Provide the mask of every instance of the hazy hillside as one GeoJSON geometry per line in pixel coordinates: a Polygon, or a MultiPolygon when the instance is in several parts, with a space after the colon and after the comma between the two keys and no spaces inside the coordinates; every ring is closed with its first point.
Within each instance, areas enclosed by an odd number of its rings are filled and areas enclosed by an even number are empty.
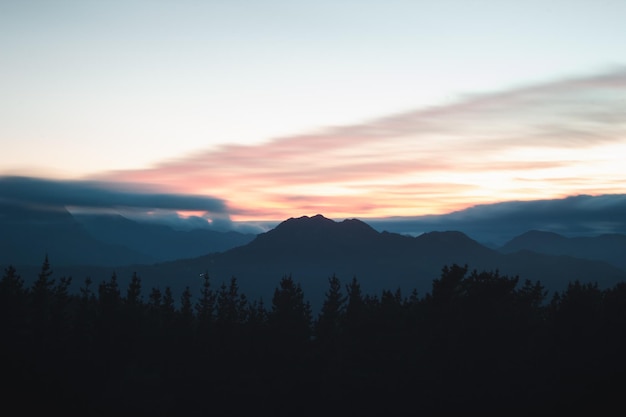
{"type": "Polygon", "coordinates": [[[465,233],[474,239],[493,248],[498,248],[514,238],[530,230],[539,230],[550,231],[567,237],[584,236],[596,236],[607,232],[626,234],[626,194],[608,194],[598,196],[580,195],[557,199],[522,201],[509,201],[498,203],[477,205],[469,208],[441,215],[371,219],[365,220],[377,230],[416,235],[430,231],[456,230],[465,233]]]}
{"type": "Polygon", "coordinates": [[[142,223],[117,215],[73,215],[65,209],[50,209],[46,207],[31,207],[6,204],[0,204],[0,264],[7,264],[39,266],[46,254],[59,266],[75,266],[79,265],[100,266],[117,266],[139,264],[148,264],[170,260],[193,257],[226,250],[250,242],[256,235],[231,232],[221,232],[204,229],[198,229],[187,231],[177,231],[166,225],[142,223]]]}
{"type": "Polygon", "coordinates": [[[535,230],[531,230],[511,240],[497,250],[506,253],[511,253],[522,250],[526,250],[553,255],[565,255],[578,258],[604,261],[626,270],[626,235],[620,234],[606,234],[590,237],[566,237],[555,233],[535,230]]]}
{"type": "MultiPolygon", "coordinates": [[[[208,272],[215,287],[235,276],[242,288],[251,298],[263,298],[267,303],[280,279],[288,274],[301,283],[307,297],[314,305],[319,305],[327,288],[327,279],[334,274],[345,284],[354,277],[358,279],[366,293],[378,293],[383,289],[402,289],[407,296],[414,288],[422,295],[431,290],[432,280],[438,278],[443,266],[453,264],[468,265],[470,269],[497,271],[503,274],[541,282],[550,291],[562,291],[571,281],[596,282],[602,289],[626,280],[626,272],[604,262],[524,251],[506,254],[487,248],[460,232],[433,232],[414,237],[385,232],[378,232],[363,222],[356,220],[333,221],[319,215],[311,217],[290,218],[269,231],[259,235],[249,243],[224,252],[150,265],[109,268],[55,268],[57,273],[75,277],[77,286],[88,274],[96,281],[107,280],[115,270],[123,286],[134,272],[139,273],[145,288],[170,286],[175,294],[180,294],[187,285],[196,294],[200,292],[201,274],[208,272]]],[[[29,274],[37,273],[34,267],[29,274]]]]}
{"type": "Polygon", "coordinates": [[[95,238],[65,209],[52,210],[34,207],[14,206],[3,204],[0,209],[0,264],[6,264],[11,263],[15,265],[40,265],[47,253],[57,266],[82,265],[100,265],[105,266],[122,265],[154,262],[156,259],[148,254],[133,250],[123,245],[112,243],[106,243],[95,238]]]}
{"type": "Polygon", "coordinates": [[[131,220],[120,215],[76,215],[76,219],[95,239],[112,244],[123,245],[133,250],[148,255],[157,262],[200,256],[208,253],[224,251],[248,243],[256,236],[252,234],[244,234],[232,231],[224,232],[205,229],[175,230],[166,225],[154,223],[143,223],[131,220]]]}

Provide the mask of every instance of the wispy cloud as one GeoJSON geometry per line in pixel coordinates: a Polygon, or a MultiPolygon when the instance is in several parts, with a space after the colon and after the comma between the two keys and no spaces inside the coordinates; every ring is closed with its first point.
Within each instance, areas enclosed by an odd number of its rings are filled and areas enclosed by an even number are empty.
{"type": "Polygon", "coordinates": [[[150,169],[112,172],[97,176],[101,180],[152,184],[170,192],[219,196],[225,200],[231,212],[240,219],[253,218],[280,219],[295,215],[322,213],[331,217],[379,217],[385,215],[415,215],[447,212],[476,204],[517,199],[553,198],[576,194],[618,193],[624,191],[626,172],[623,163],[626,145],[626,68],[606,74],[562,80],[495,93],[469,96],[453,104],[418,110],[352,126],[334,127],[304,135],[276,139],[260,145],[231,145],[164,162],[150,169]]]}
{"type": "Polygon", "coordinates": [[[447,214],[413,217],[369,219],[368,223],[377,229],[400,233],[417,235],[435,230],[441,231],[452,230],[462,231],[477,240],[499,246],[516,236],[533,229],[554,232],[567,236],[594,236],[606,233],[626,233],[626,194],[607,194],[598,196],[581,195],[558,199],[523,201],[511,201],[500,203],[476,206],[447,214]]]}
{"type": "Polygon", "coordinates": [[[207,228],[213,223],[220,229],[230,229],[230,220],[225,203],[221,199],[204,196],[149,192],[144,185],[127,183],[122,184],[97,181],[66,181],[14,176],[12,177],[0,177],[0,204],[6,204],[52,210],[57,209],[67,209],[79,211],[116,212],[138,219],[158,221],[180,226],[184,223],[192,223],[196,228],[204,224],[207,228]],[[200,212],[200,216],[194,215],[183,218],[178,212],[200,212]]]}

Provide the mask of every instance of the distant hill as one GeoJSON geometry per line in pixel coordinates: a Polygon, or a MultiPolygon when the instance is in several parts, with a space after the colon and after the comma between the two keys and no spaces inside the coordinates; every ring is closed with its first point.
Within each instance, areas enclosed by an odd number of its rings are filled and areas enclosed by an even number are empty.
{"type": "Polygon", "coordinates": [[[183,258],[191,258],[213,252],[223,251],[250,242],[256,235],[198,229],[189,231],[178,231],[164,225],[137,222],[118,215],[73,215],[65,209],[5,204],[0,204],[0,265],[11,263],[15,265],[32,266],[40,265],[46,253],[59,266],[75,266],[79,265],[100,266],[117,266],[139,264],[149,264],[183,258]]]}
{"type": "Polygon", "coordinates": [[[511,201],[489,204],[482,204],[447,214],[373,219],[363,219],[377,230],[416,235],[429,231],[457,230],[467,234],[478,241],[493,248],[498,248],[516,236],[531,230],[543,230],[558,233],[564,236],[596,236],[603,233],[619,233],[626,234],[626,194],[609,194],[600,196],[580,195],[557,199],[522,201],[511,201]]]}
{"type": "Polygon", "coordinates": [[[534,251],[534,252],[553,255],[565,255],[578,258],[604,261],[623,269],[626,270],[626,235],[622,234],[605,234],[593,237],[566,237],[555,233],[536,230],[531,230],[514,238],[498,249],[503,253],[511,253],[522,250],[534,251]]]}
{"type": "MultiPolygon", "coordinates": [[[[213,253],[198,257],[149,265],[92,270],[91,275],[95,280],[108,279],[115,269],[122,286],[135,271],[141,276],[145,288],[170,286],[178,295],[187,285],[194,294],[199,294],[202,274],[208,271],[215,289],[233,276],[237,278],[242,291],[252,298],[261,298],[269,305],[274,290],[283,276],[290,275],[301,284],[307,297],[318,308],[329,285],[327,279],[334,274],[345,284],[355,276],[366,293],[378,295],[381,290],[401,288],[405,295],[415,288],[422,295],[431,291],[432,280],[438,278],[443,266],[454,264],[467,265],[471,269],[495,271],[511,276],[519,275],[520,280],[540,281],[550,292],[564,290],[569,282],[576,280],[583,282],[597,282],[601,288],[611,287],[618,282],[626,281],[626,271],[601,261],[523,251],[505,254],[483,246],[459,231],[432,232],[413,237],[387,232],[378,232],[359,220],[333,221],[320,215],[311,217],[305,216],[286,220],[270,231],[259,235],[249,243],[220,253],[213,253]]],[[[71,271],[57,268],[58,272],[72,275],[79,278],[85,273],[77,269],[71,271]]]]}
{"type": "Polygon", "coordinates": [[[154,223],[145,223],[134,221],[120,215],[83,215],[74,215],[77,222],[81,224],[89,234],[98,240],[109,244],[122,245],[130,249],[147,255],[156,262],[195,257],[214,252],[221,252],[248,243],[254,239],[256,235],[252,234],[244,234],[233,231],[224,232],[205,229],[196,229],[185,231],[175,230],[166,225],[154,223]]]}
{"type": "Polygon", "coordinates": [[[0,264],[29,265],[40,265],[46,254],[59,266],[68,265],[101,265],[105,266],[124,265],[155,262],[155,258],[131,249],[122,245],[102,242],[90,235],[84,227],[65,209],[58,209],[52,210],[45,208],[17,206],[2,204],[0,208],[0,264]]]}

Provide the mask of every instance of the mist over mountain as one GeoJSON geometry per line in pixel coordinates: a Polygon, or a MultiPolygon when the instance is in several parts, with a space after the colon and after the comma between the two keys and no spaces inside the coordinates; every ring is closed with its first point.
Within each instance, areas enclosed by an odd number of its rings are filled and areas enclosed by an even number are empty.
{"type": "MultiPolygon", "coordinates": [[[[430,232],[416,237],[377,231],[358,219],[337,222],[318,215],[288,219],[245,245],[195,258],[155,264],[120,267],[53,267],[52,279],[44,273],[56,306],[67,300],[67,292],[55,290],[58,277],[75,277],[73,285],[85,288],[84,276],[92,278],[91,295],[86,291],[74,299],[71,317],[56,313],[77,327],[51,326],[50,338],[58,348],[54,355],[36,355],[39,339],[21,336],[28,331],[10,333],[12,357],[29,364],[34,356],[56,364],[50,381],[65,381],[53,397],[74,404],[76,391],[99,407],[102,398],[116,398],[114,404],[138,404],[130,413],[140,415],[148,403],[158,415],[163,406],[153,401],[156,385],[145,381],[163,380],[159,395],[178,400],[165,402],[171,410],[189,409],[194,415],[202,405],[227,416],[241,393],[260,402],[278,391],[288,393],[289,414],[325,386],[323,405],[309,415],[325,414],[328,409],[338,411],[331,395],[360,399],[365,393],[380,401],[372,416],[384,415],[399,391],[404,400],[395,408],[414,411],[416,392],[429,410],[441,411],[452,390],[462,393],[449,408],[457,413],[467,411],[467,404],[496,404],[498,411],[510,408],[525,387],[524,398],[540,398],[528,409],[549,406],[562,411],[564,403],[579,408],[571,399],[573,393],[593,410],[623,390],[623,343],[613,343],[623,339],[624,303],[626,272],[604,262],[541,254],[527,250],[504,254],[486,247],[458,231],[430,232]],[[364,294],[335,310],[320,308],[329,287],[328,277],[336,274],[344,285],[355,275],[364,294]],[[533,282],[540,281],[549,291],[566,291],[562,297],[544,299],[542,288],[532,285],[514,291],[513,273],[533,282]],[[205,272],[209,274],[215,302],[209,310],[203,310],[202,284],[205,272]],[[347,311],[336,317],[337,336],[325,336],[321,323],[334,312],[347,311]],[[462,278],[452,263],[465,264],[471,269],[499,271],[462,278]],[[293,291],[294,281],[280,279],[290,274],[305,292],[293,291]],[[227,286],[231,277],[237,277],[238,287],[227,286]],[[570,285],[574,280],[599,286],[570,285]],[[394,394],[383,401],[379,395],[390,391],[394,394]],[[186,305],[182,301],[185,288],[189,289],[186,305]],[[105,394],[86,396],[94,389],[105,394]],[[420,291],[407,299],[412,289],[420,291]],[[132,388],[139,385],[141,397],[132,388]]],[[[19,269],[29,286],[40,271],[19,269]]],[[[354,409],[352,400],[342,403],[341,412],[349,416],[354,409]]],[[[246,404],[244,415],[257,413],[257,404],[246,404]]],[[[29,392],[24,382],[15,393],[29,392]]],[[[24,368],[9,367],[12,376],[24,368]]],[[[367,412],[369,405],[356,402],[367,412]]]]}
{"type": "Polygon", "coordinates": [[[175,230],[166,224],[138,222],[119,215],[103,215],[83,214],[74,216],[75,220],[82,225],[88,233],[98,240],[109,244],[122,245],[134,251],[149,255],[156,262],[160,262],[184,258],[200,256],[208,253],[224,251],[247,243],[254,239],[255,234],[245,234],[233,231],[222,232],[203,228],[198,228],[184,231],[175,230]]]}
{"type": "MultiPolygon", "coordinates": [[[[121,241],[133,236],[130,246],[139,243],[132,233],[125,233],[113,219],[120,215],[125,218],[140,223],[166,226],[178,231],[201,229],[217,232],[233,231],[252,236],[275,228],[284,219],[256,221],[232,221],[228,206],[224,200],[210,196],[158,193],[134,183],[115,184],[95,181],[64,181],[30,177],[0,176],[0,216],[4,215],[2,206],[22,207],[26,210],[49,211],[69,211],[100,240],[116,244],[127,245],[121,241]],[[93,223],[93,213],[110,216],[99,219],[98,223],[93,223]],[[104,222],[114,228],[110,232],[104,222]]],[[[377,231],[385,231],[414,236],[433,231],[460,231],[481,243],[495,249],[500,247],[513,238],[530,230],[548,231],[568,237],[581,236],[595,236],[612,233],[626,234],[626,194],[580,195],[557,199],[514,201],[478,205],[462,210],[440,215],[413,216],[380,218],[359,217],[377,231]]],[[[199,255],[203,252],[183,253],[182,246],[179,252],[170,245],[171,252],[157,247],[150,248],[157,252],[156,260],[173,259],[181,255],[186,257],[199,255]]],[[[209,247],[194,245],[206,251],[222,250],[223,246],[214,239],[208,238],[213,242],[209,247]]],[[[239,243],[234,234],[224,239],[234,239],[232,244],[239,243]]],[[[153,240],[147,242],[159,246],[153,240]]],[[[141,249],[134,245],[133,250],[141,249]]]]}
{"type": "Polygon", "coordinates": [[[582,236],[593,236],[612,233],[626,234],[626,194],[610,194],[597,196],[583,195],[573,196],[561,199],[553,199],[526,201],[511,201],[492,204],[479,205],[447,214],[410,217],[401,217],[378,219],[363,219],[377,230],[384,230],[404,234],[417,235],[430,231],[456,230],[465,233],[480,242],[494,248],[498,248],[513,238],[530,230],[541,230],[560,234],[567,237],[582,236]]]}
{"type": "Polygon", "coordinates": [[[46,253],[59,266],[74,266],[78,265],[101,266],[118,266],[138,264],[148,264],[183,258],[187,258],[225,250],[248,242],[254,238],[255,234],[244,234],[232,231],[220,232],[208,229],[195,229],[187,231],[175,230],[166,225],[153,223],[143,223],[126,218],[120,215],[104,214],[71,214],[66,208],[19,205],[5,203],[0,205],[0,264],[6,264],[39,266],[46,253]]]}
{"type": "Polygon", "coordinates": [[[65,208],[56,208],[52,210],[45,208],[1,204],[0,212],[0,263],[5,265],[11,263],[15,265],[40,265],[46,253],[54,260],[57,265],[99,265],[106,266],[147,263],[154,262],[155,258],[148,254],[133,250],[120,244],[103,242],[92,236],[65,208]]]}
{"type": "MultiPolygon", "coordinates": [[[[294,217],[275,224],[267,223],[268,231],[258,234],[203,228],[177,230],[164,223],[138,221],[118,214],[68,211],[55,196],[37,197],[35,190],[24,196],[17,186],[22,182],[6,180],[2,183],[14,200],[4,200],[0,206],[0,266],[11,264],[23,267],[25,277],[34,276],[46,253],[59,274],[71,275],[78,283],[89,275],[96,281],[108,279],[115,270],[122,281],[136,271],[146,279],[146,286],[169,286],[180,292],[187,286],[198,291],[201,273],[209,272],[217,285],[235,276],[252,296],[270,300],[275,283],[286,275],[292,275],[316,303],[322,299],[328,278],[334,274],[346,283],[356,276],[366,291],[376,293],[383,289],[417,290],[423,294],[429,291],[433,279],[438,277],[443,266],[455,263],[479,270],[495,270],[522,279],[539,280],[551,291],[561,290],[572,280],[596,281],[604,288],[625,278],[624,244],[626,228],[626,195],[579,196],[556,200],[502,203],[479,206],[446,215],[366,220],[353,219],[333,220],[320,215],[294,217]]],[[[94,191],[90,201],[71,200],[78,203],[108,207],[94,191]]],[[[81,189],[75,184],[54,184],[69,195],[81,189]]],[[[41,184],[27,181],[28,189],[41,184]]],[[[125,194],[120,194],[119,199],[133,200],[125,194]]],[[[133,201],[137,206],[145,200],[133,201]]]]}
{"type": "MultiPolygon", "coordinates": [[[[267,305],[281,277],[290,276],[301,285],[313,308],[319,308],[328,284],[328,279],[335,274],[345,285],[354,277],[358,279],[365,293],[378,294],[383,290],[400,290],[407,296],[413,289],[422,295],[431,292],[432,281],[439,276],[444,265],[466,265],[472,270],[499,271],[501,275],[518,276],[520,285],[525,280],[540,281],[549,292],[562,291],[573,281],[596,283],[602,288],[609,288],[617,283],[626,281],[626,271],[603,260],[578,258],[561,254],[546,254],[524,249],[503,253],[487,247],[458,231],[430,232],[415,237],[387,232],[379,232],[361,220],[347,219],[339,222],[317,215],[312,217],[304,216],[285,220],[272,230],[258,235],[248,243],[225,251],[206,254],[202,256],[152,264],[86,268],[82,267],[55,267],[56,274],[73,276],[79,286],[86,275],[96,282],[106,281],[115,271],[123,289],[134,272],[141,277],[146,288],[168,286],[178,295],[188,286],[194,295],[200,293],[203,273],[208,273],[215,289],[235,276],[241,288],[251,299],[262,299],[267,305]]],[[[26,275],[36,276],[37,268],[32,267],[26,275]]],[[[55,258],[51,258],[54,267],[55,258]]]]}
{"type": "Polygon", "coordinates": [[[511,253],[524,250],[533,251],[539,253],[554,255],[564,255],[584,259],[599,260],[607,262],[620,268],[626,270],[626,235],[613,233],[596,236],[574,237],[566,237],[556,233],[534,230],[532,230],[514,238],[498,249],[501,253],[511,253]]]}
{"type": "MultiPolygon", "coordinates": [[[[406,294],[414,288],[422,295],[431,290],[432,280],[438,277],[443,266],[455,263],[479,270],[496,270],[511,276],[519,275],[521,279],[540,280],[550,292],[565,288],[569,280],[596,281],[604,288],[626,278],[626,271],[601,261],[523,251],[504,254],[480,244],[463,233],[455,231],[431,232],[414,237],[386,232],[378,232],[364,222],[353,219],[336,222],[318,215],[289,219],[267,233],[261,234],[250,243],[219,254],[214,254],[181,263],[196,264],[199,272],[202,265],[217,279],[237,276],[245,286],[262,292],[264,282],[277,280],[284,275],[292,275],[311,295],[313,301],[321,299],[329,277],[335,274],[346,283],[356,276],[366,292],[377,293],[384,289],[394,290],[400,287],[406,294]]],[[[271,293],[264,292],[266,300],[271,293]]]]}

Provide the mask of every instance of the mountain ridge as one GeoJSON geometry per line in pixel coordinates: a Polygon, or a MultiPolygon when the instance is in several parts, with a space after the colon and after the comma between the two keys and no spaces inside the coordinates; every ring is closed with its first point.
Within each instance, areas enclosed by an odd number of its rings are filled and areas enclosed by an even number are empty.
{"type": "Polygon", "coordinates": [[[53,208],[11,204],[0,200],[0,264],[29,265],[39,265],[46,253],[60,265],[76,265],[113,266],[154,263],[169,260],[193,257],[215,251],[223,251],[249,242],[255,236],[231,231],[227,232],[199,229],[184,231],[175,230],[164,224],[141,223],[119,215],[103,214],[73,214],[64,208],[53,208]]]}
{"type": "MultiPolygon", "coordinates": [[[[480,244],[463,233],[454,231],[426,233],[415,237],[371,230],[360,221],[344,223],[321,218],[313,219],[307,217],[290,219],[267,232],[260,234],[250,243],[219,253],[213,253],[194,258],[162,263],[144,268],[141,273],[154,278],[154,282],[162,287],[168,283],[178,285],[179,289],[188,284],[195,292],[200,290],[200,274],[208,273],[216,285],[233,277],[237,278],[241,289],[247,289],[253,298],[270,301],[275,286],[282,277],[291,276],[300,283],[313,304],[319,306],[327,289],[327,279],[334,274],[345,284],[354,277],[358,279],[365,293],[378,294],[382,289],[394,290],[399,288],[406,294],[415,289],[422,295],[430,291],[433,280],[438,278],[444,266],[453,264],[466,265],[472,270],[497,270],[503,275],[518,276],[521,280],[540,281],[549,292],[562,291],[572,281],[597,282],[602,289],[626,281],[626,272],[603,261],[589,260],[524,251],[504,254],[480,244]],[[347,232],[366,231],[367,240],[357,233],[347,232]],[[317,233],[306,233],[312,228],[317,228],[317,233]]],[[[122,274],[129,275],[132,269],[126,269],[122,274]]]]}
{"type": "Polygon", "coordinates": [[[538,230],[530,230],[514,238],[497,249],[503,253],[512,253],[521,250],[527,250],[550,255],[564,255],[584,259],[605,261],[626,271],[626,235],[614,233],[601,234],[597,236],[587,236],[567,237],[554,232],[538,230]]]}
{"type": "MultiPolygon", "coordinates": [[[[582,282],[597,282],[602,289],[626,281],[626,272],[604,261],[574,258],[566,255],[553,255],[524,250],[505,253],[486,247],[460,231],[432,231],[415,237],[384,231],[380,232],[358,219],[336,221],[317,215],[286,219],[268,232],[256,235],[249,243],[219,252],[214,252],[195,257],[146,264],[85,268],[54,267],[59,274],[74,276],[79,286],[84,277],[91,276],[96,282],[106,280],[115,272],[123,286],[135,272],[144,279],[144,286],[163,288],[167,286],[179,294],[187,287],[197,294],[200,290],[201,274],[208,273],[216,286],[236,276],[241,288],[253,298],[260,298],[268,302],[278,281],[284,276],[290,275],[299,282],[312,303],[319,306],[327,289],[327,279],[334,274],[345,284],[354,277],[359,280],[365,293],[376,294],[385,289],[391,290],[400,289],[406,294],[415,289],[423,295],[431,290],[432,281],[438,278],[443,267],[454,264],[466,265],[472,270],[498,270],[502,275],[519,276],[520,280],[539,281],[551,292],[564,290],[569,283],[578,280],[582,282]]],[[[38,268],[31,267],[29,276],[35,276],[38,268]]],[[[49,259],[55,267],[55,257],[49,259]]]]}

